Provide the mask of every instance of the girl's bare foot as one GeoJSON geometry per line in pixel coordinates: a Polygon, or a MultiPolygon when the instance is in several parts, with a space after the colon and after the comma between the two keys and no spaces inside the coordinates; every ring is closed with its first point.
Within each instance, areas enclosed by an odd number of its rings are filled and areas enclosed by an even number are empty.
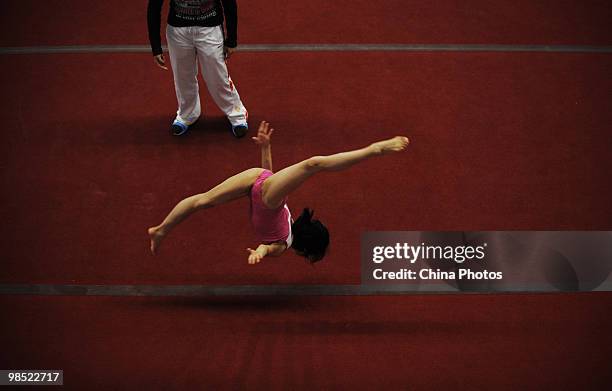
{"type": "Polygon", "coordinates": [[[382,154],[386,154],[394,152],[398,152],[403,150],[407,147],[409,143],[409,138],[402,136],[397,136],[390,139],[378,142],[372,144],[372,148],[378,153],[382,154]]]}
{"type": "Polygon", "coordinates": [[[164,237],[164,235],[159,228],[160,227],[152,227],[148,229],[148,233],[150,237],[150,249],[152,254],[155,255],[157,250],[158,249],[161,242],[164,237]]]}

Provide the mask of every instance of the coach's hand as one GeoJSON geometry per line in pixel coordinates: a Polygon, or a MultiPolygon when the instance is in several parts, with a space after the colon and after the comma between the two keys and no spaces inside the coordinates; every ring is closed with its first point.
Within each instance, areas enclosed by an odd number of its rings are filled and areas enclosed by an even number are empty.
{"type": "Polygon", "coordinates": [[[168,70],[168,68],[165,64],[165,60],[163,54],[159,54],[154,56],[154,61],[156,65],[162,69],[167,70],[168,70]]]}
{"type": "Polygon", "coordinates": [[[227,46],[224,46],[224,55],[226,60],[230,59],[230,58],[234,52],[235,52],[236,48],[232,48],[227,46]]]}

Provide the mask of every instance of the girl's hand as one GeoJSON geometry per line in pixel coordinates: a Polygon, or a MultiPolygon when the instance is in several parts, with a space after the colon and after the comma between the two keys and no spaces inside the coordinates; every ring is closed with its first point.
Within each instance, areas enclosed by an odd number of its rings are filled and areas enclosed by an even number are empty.
{"type": "Polygon", "coordinates": [[[263,258],[263,256],[255,250],[251,249],[252,248],[247,248],[247,250],[250,254],[248,258],[248,263],[251,264],[256,264],[260,262],[263,258]]]}
{"type": "Polygon", "coordinates": [[[274,130],[274,129],[269,128],[269,123],[265,121],[262,121],[259,126],[257,136],[252,138],[255,142],[257,144],[262,146],[269,146],[271,136],[274,130]]]}

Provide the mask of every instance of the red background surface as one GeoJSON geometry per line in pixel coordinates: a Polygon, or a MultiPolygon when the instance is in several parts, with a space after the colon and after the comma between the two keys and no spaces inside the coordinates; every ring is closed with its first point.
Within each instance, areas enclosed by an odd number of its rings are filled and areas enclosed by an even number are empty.
{"type": "MultiPolygon", "coordinates": [[[[295,212],[307,204],[331,227],[332,249],[326,260],[312,269],[292,255],[248,268],[244,248],[253,245],[245,200],[206,211],[185,222],[169,237],[158,257],[149,256],[146,228],[159,222],[176,201],[187,195],[204,191],[229,175],[258,164],[258,152],[248,139],[234,140],[220,114],[206,96],[206,117],[186,138],[171,138],[166,130],[176,108],[171,75],[154,68],[149,54],[0,55],[1,115],[4,130],[0,132],[1,252],[0,283],[185,284],[332,284],[359,283],[359,235],[366,230],[570,230],[611,230],[610,150],[611,60],[609,54],[529,53],[237,53],[230,61],[231,74],[251,115],[251,126],[265,118],[275,126],[274,159],[278,167],[315,154],[333,153],[402,132],[413,139],[407,153],[365,163],[345,173],[318,176],[289,198],[295,212]]],[[[610,352],[610,293],[563,294],[364,297],[150,298],[0,296],[0,369],[64,369],[66,389],[153,388],[350,389],[439,389],[602,389],[607,383],[610,352]]],[[[253,4],[240,2],[240,43],[351,43],[611,45],[611,9],[607,2],[468,1],[302,2],[268,1],[253,4]]],[[[0,46],[83,45],[146,45],[145,2],[7,1],[0,16],[0,46]]]]}

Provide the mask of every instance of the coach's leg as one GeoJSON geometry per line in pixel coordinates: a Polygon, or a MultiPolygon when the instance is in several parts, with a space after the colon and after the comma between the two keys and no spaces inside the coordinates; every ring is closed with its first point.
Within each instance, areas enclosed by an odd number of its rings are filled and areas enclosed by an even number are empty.
{"type": "Polygon", "coordinates": [[[220,26],[213,27],[204,27],[199,29],[200,33],[196,37],[196,44],[198,57],[201,67],[203,78],[207,86],[209,93],[217,105],[229,120],[233,127],[240,125],[247,125],[248,113],[241,100],[237,90],[229,75],[223,52],[223,46],[224,42],[223,33],[220,26]]]}
{"type": "Polygon", "coordinates": [[[175,89],[178,103],[178,107],[176,119],[185,125],[190,125],[199,118],[201,111],[197,77],[198,68],[196,50],[194,44],[192,27],[178,27],[168,26],[166,32],[168,48],[174,79],[175,89]]]}

